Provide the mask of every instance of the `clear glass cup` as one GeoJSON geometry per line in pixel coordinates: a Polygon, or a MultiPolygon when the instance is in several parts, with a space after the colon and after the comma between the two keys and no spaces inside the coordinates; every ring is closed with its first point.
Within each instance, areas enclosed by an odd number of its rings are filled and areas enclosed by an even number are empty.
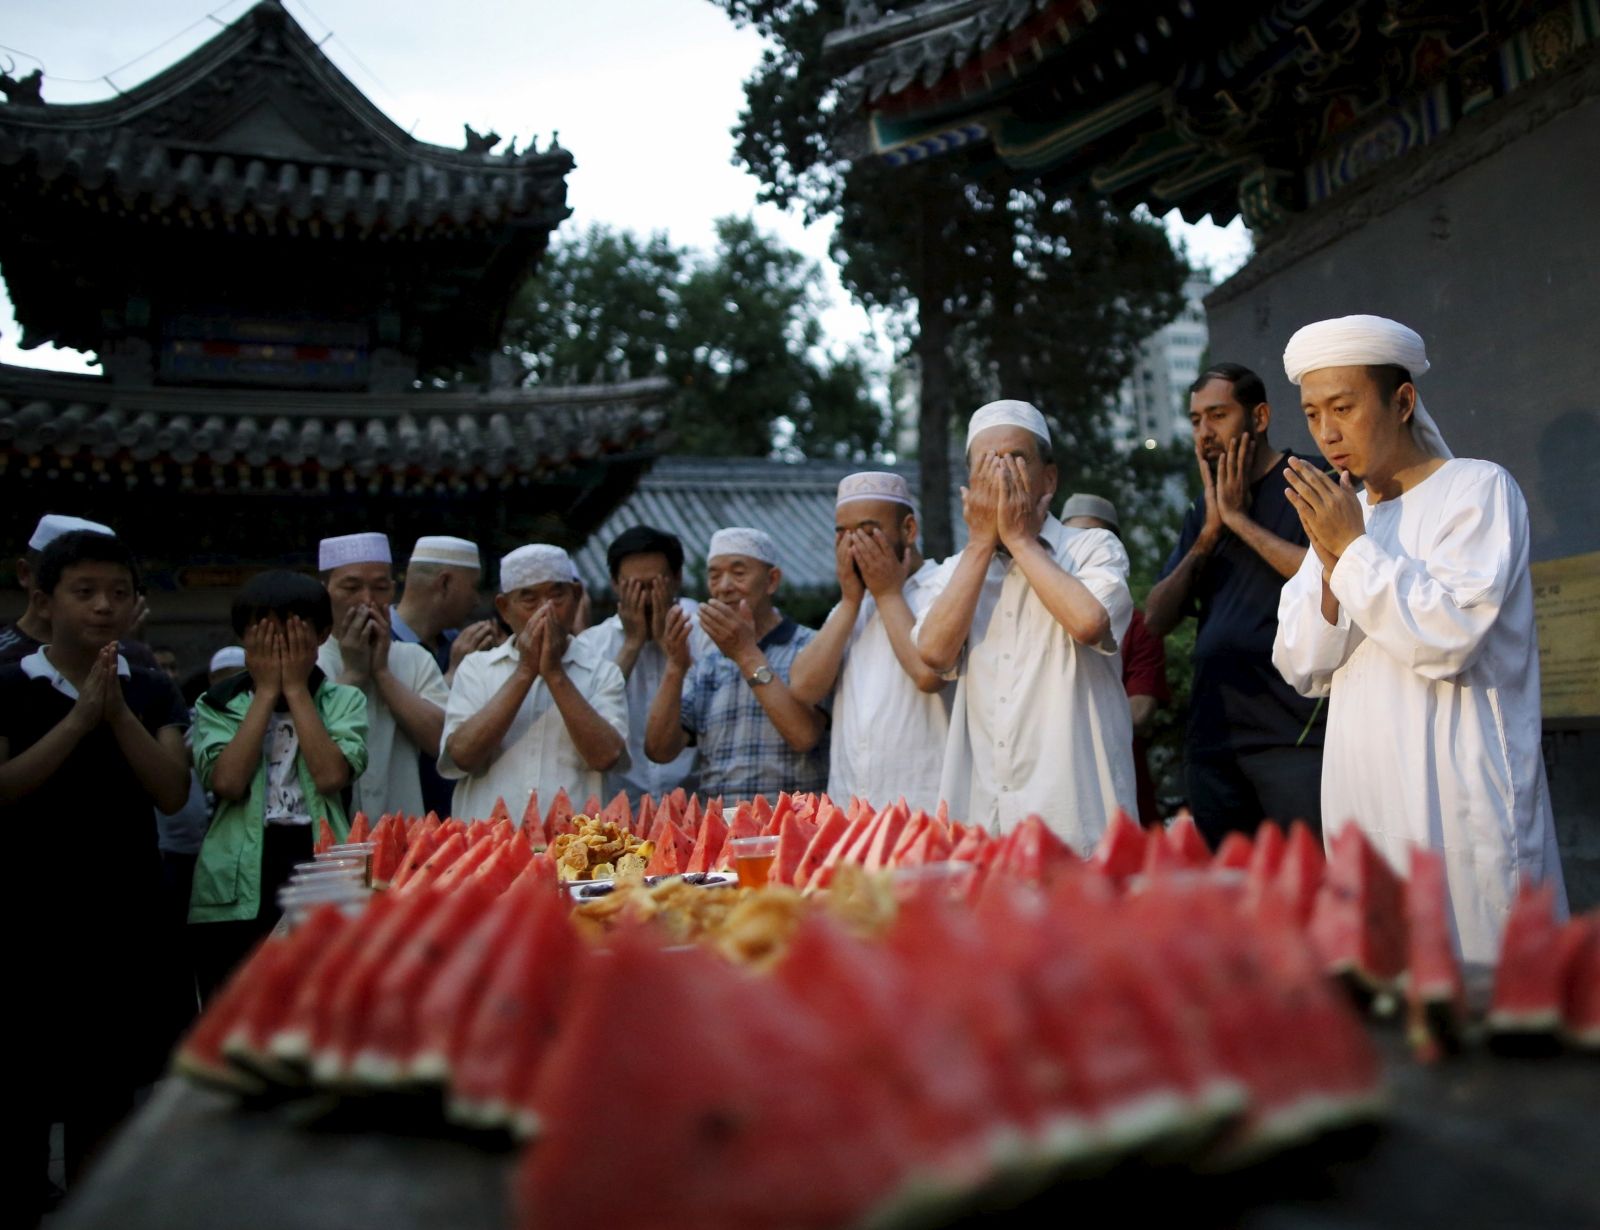
{"type": "Polygon", "coordinates": [[[765,886],[768,882],[778,843],[777,835],[738,838],[731,841],[734,866],[741,888],[757,888],[765,886]]]}

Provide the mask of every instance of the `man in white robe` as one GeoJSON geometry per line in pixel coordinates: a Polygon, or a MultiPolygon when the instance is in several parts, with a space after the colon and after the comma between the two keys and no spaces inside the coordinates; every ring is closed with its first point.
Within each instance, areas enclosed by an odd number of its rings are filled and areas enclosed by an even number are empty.
{"type": "Polygon", "coordinates": [[[937,564],[924,560],[918,548],[916,511],[905,478],[891,472],[867,471],[850,474],[840,481],[836,501],[836,566],[842,596],[819,632],[795,659],[790,684],[797,697],[814,705],[834,690],[828,793],[841,807],[854,794],[881,808],[903,797],[911,807],[933,812],[937,808],[953,687],[923,663],[911,638],[915,619],[931,600],[937,564]]]}
{"type": "Polygon", "coordinates": [[[932,585],[936,595],[915,626],[914,637],[926,665],[958,681],[940,788],[952,817],[1005,832],[1034,812],[1079,853],[1091,851],[1116,809],[1137,812],[1129,707],[1121,683],[1120,645],[1133,613],[1126,551],[1109,530],[1069,528],[1048,512],[1057,484],[1048,427],[1039,411],[1023,401],[997,401],[978,410],[968,426],[967,452],[971,485],[961,491],[970,540],[963,551],[942,563],[932,585]]]}
{"type": "Polygon", "coordinates": [[[1375,316],[1351,316],[1307,326],[1295,334],[1285,352],[1286,375],[1299,386],[1311,433],[1337,479],[1296,458],[1288,471],[1289,493],[1312,545],[1299,571],[1283,588],[1273,660],[1285,679],[1304,695],[1330,698],[1321,792],[1325,830],[1330,837],[1353,819],[1403,875],[1414,844],[1440,850],[1446,865],[1455,932],[1465,961],[1492,963],[1519,878],[1552,882],[1563,914],[1565,895],[1540,746],[1540,694],[1525,501],[1510,474],[1492,462],[1453,458],[1411,380],[1429,370],[1421,337],[1401,324],[1375,316]]]}

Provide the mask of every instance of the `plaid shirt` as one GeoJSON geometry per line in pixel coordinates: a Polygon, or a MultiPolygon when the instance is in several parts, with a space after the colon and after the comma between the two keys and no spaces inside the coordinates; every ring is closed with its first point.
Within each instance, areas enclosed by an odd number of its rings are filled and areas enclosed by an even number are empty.
{"type": "MultiPolygon", "coordinates": [[[[694,662],[683,684],[680,723],[701,752],[701,792],[706,798],[745,799],[762,792],[772,799],[779,791],[804,792],[825,790],[828,774],[828,741],[825,734],[810,753],[794,752],[767,716],[753,686],[746,681],[737,665],[714,647],[694,662]]],[[[758,643],[775,675],[787,684],[795,656],[817,634],[786,617],[758,643]]]]}

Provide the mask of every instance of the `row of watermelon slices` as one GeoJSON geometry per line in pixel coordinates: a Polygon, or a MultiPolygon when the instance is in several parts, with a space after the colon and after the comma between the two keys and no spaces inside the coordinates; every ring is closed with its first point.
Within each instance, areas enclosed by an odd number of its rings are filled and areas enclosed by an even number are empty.
{"type": "Polygon", "coordinates": [[[415,1102],[440,1093],[456,1120],[538,1138],[517,1172],[526,1225],[824,1227],[909,1218],[935,1224],[985,1202],[1011,1202],[1039,1184],[1133,1156],[1228,1166],[1376,1113],[1381,1101],[1381,1068],[1370,1041],[1277,896],[1241,912],[1233,888],[1217,877],[1160,876],[1129,894],[1079,860],[1055,865],[1045,888],[992,868],[966,903],[933,889],[909,892],[885,935],[860,939],[815,910],[805,915],[780,962],[757,975],[697,948],[673,949],[647,924],[627,924],[600,950],[578,938],[548,857],[535,854],[504,890],[481,870],[450,885],[438,878],[411,891],[380,894],[354,919],[324,905],[293,932],[268,938],[211,1004],[177,1054],[179,1070],[229,1087],[403,1092],[415,1102]]]}

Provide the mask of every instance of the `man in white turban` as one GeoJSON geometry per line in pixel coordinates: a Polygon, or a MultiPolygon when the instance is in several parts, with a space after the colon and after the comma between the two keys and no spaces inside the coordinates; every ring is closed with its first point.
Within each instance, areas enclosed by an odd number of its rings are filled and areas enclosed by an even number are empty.
{"type": "Polygon", "coordinates": [[[1353,819],[1403,874],[1415,844],[1440,850],[1445,861],[1455,931],[1465,960],[1492,963],[1519,878],[1552,882],[1562,912],[1565,896],[1540,746],[1541,716],[1526,504],[1512,476],[1493,462],[1453,458],[1412,381],[1430,368],[1420,336],[1400,323],[1375,316],[1352,316],[1309,325],[1292,336],[1284,355],[1286,375],[1299,387],[1308,427],[1337,478],[1298,458],[1288,470],[1289,494],[1312,545],[1300,569],[1283,587],[1273,661],[1301,694],[1329,697],[1322,793],[1324,821],[1330,836],[1353,819]]]}
{"type": "Polygon", "coordinates": [[[627,757],[628,712],[623,675],[617,665],[596,648],[572,637],[581,588],[568,552],[550,544],[532,544],[515,549],[501,560],[499,593],[494,603],[513,635],[496,647],[469,655],[459,664],[448,702],[438,767],[442,777],[457,780],[452,809],[456,817],[476,820],[490,817],[497,797],[504,799],[513,818],[520,821],[533,790],[548,798],[564,788],[577,807],[602,790],[602,775],[627,757]]]}
{"type": "Polygon", "coordinates": [[[937,808],[953,688],[921,660],[911,636],[916,616],[931,602],[937,565],[919,554],[916,510],[905,478],[892,472],[869,471],[850,474],[839,483],[835,514],[836,568],[842,596],[813,641],[797,657],[790,682],[796,694],[812,704],[834,691],[827,793],[842,806],[853,794],[881,808],[903,796],[910,806],[932,812],[937,808]]]}
{"type": "Polygon", "coordinates": [[[1034,812],[1080,854],[1092,849],[1115,810],[1137,811],[1130,712],[1121,681],[1120,646],[1132,616],[1128,556],[1116,536],[1107,530],[1070,528],[1049,513],[1057,482],[1048,426],[1037,409],[1021,401],[998,401],[976,411],[968,427],[969,486],[961,490],[969,540],[963,551],[943,562],[933,584],[937,595],[916,623],[914,637],[924,663],[958,682],[940,790],[954,817],[1005,832],[1034,812]]]}

